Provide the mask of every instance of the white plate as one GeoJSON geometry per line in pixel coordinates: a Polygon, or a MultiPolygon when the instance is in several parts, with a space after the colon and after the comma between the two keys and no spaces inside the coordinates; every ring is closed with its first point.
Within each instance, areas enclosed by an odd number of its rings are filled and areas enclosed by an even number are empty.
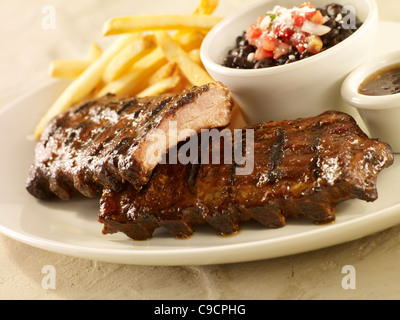
{"type": "MultiPolygon", "coordinates": [[[[2,181],[0,185],[0,232],[19,241],[47,250],[76,257],[118,263],[144,265],[197,265],[230,263],[271,258],[300,253],[351,241],[388,228],[400,223],[400,197],[398,193],[398,184],[400,180],[400,159],[397,155],[395,164],[381,173],[378,180],[379,199],[374,204],[356,200],[341,204],[337,209],[337,221],[333,224],[321,226],[314,225],[308,220],[289,220],[287,226],[278,230],[266,229],[254,222],[243,225],[243,229],[238,235],[227,237],[219,237],[211,227],[204,226],[197,228],[193,237],[187,240],[176,240],[162,230],[156,231],[154,238],[148,241],[140,242],[132,241],[122,234],[103,236],[101,232],[102,226],[97,220],[98,200],[79,199],[68,202],[40,202],[29,195],[25,189],[25,184],[29,167],[33,159],[34,142],[29,136],[41,113],[50,105],[65,86],[65,82],[51,82],[40,89],[23,97],[0,112],[0,143],[1,147],[0,174],[2,181]]],[[[389,35],[400,31],[400,24],[392,23],[381,23],[382,43],[390,44],[389,35]]],[[[390,47],[381,48],[388,51],[390,47]]]]}

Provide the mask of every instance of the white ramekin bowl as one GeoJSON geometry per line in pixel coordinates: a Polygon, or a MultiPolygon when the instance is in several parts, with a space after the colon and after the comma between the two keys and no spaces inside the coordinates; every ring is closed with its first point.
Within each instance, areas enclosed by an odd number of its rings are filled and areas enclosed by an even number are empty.
{"type": "Polygon", "coordinates": [[[228,86],[235,100],[241,108],[245,118],[250,125],[261,122],[294,119],[300,117],[314,116],[326,110],[335,108],[340,98],[340,88],[345,76],[360,64],[371,57],[379,22],[377,6],[374,0],[315,0],[310,2],[316,7],[321,7],[333,2],[353,6],[357,17],[365,23],[353,35],[335,46],[317,55],[286,65],[263,69],[247,70],[227,68],[221,65],[229,50],[235,46],[235,39],[261,15],[272,9],[275,5],[279,5],[290,8],[298,6],[304,2],[300,0],[264,0],[253,4],[239,12],[226,18],[211,30],[203,42],[201,49],[201,58],[205,67],[212,77],[228,86]]]}
{"type": "Polygon", "coordinates": [[[400,51],[395,51],[380,56],[374,59],[364,63],[350,73],[343,83],[341,91],[343,99],[347,104],[356,108],[365,124],[372,138],[377,138],[390,144],[395,153],[400,153],[400,93],[381,96],[370,96],[359,93],[359,88],[363,81],[369,76],[389,66],[393,65],[400,64],[400,51]]]}

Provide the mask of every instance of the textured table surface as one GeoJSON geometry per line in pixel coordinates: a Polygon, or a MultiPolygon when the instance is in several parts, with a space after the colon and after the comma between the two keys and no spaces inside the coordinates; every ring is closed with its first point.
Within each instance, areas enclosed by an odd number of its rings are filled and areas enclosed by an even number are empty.
{"type": "MultiPolygon", "coordinates": [[[[400,227],[396,227],[353,242],[308,253],[262,261],[225,265],[178,267],[159,267],[112,264],[69,257],[35,248],[0,235],[0,299],[400,299],[400,252],[397,245],[400,240],[400,227]],[[356,290],[344,290],[342,268],[347,265],[354,266],[357,277],[356,290]],[[43,266],[53,266],[56,272],[56,289],[42,287],[43,266]]],[[[47,69],[52,59],[82,58],[93,41],[97,41],[102,45],[107,45],[101,34],[102,25],[108,17],[144,13],[190,13],[197,4],[197,0],[156,0],[152,1],[124,0],[47,1],[41,0],[20,0],[12,1],[0,0],[0,107],[3,107],[28,91],[36,88],[49,80],[47,69]],[[56,29],[47,31],[42,25],[44,14],[43,8],[50,3],[56,10],[56,29]]],[[[396,0],[378,0],[381,21],[400,21],[400,2],[396,0]]],[[[233,12],[253,0],[222,0],[216,14],[233,12]]]]}

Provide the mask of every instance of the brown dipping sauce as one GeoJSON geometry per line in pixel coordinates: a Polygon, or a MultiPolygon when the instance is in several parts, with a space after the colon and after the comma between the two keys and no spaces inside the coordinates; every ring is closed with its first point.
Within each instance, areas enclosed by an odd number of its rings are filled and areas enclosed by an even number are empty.
{"type": "Polygon", "coordinates": [[[393,94],[400,93],[400,64],[397,64],[384,68],[380,70],[366,78],[359,88],[359,93],[364,95],[375,96],[389,95],[393,94]]]}

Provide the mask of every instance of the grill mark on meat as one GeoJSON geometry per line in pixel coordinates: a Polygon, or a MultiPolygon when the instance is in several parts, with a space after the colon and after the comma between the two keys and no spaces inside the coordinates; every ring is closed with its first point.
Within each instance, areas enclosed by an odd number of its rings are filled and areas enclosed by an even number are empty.
{"type": "Polygon", "coordinates": [[[188,183],[188,187],[191,192],[194,192],[194,190],[196,183],[199,171],[200,166],[197,162],[196,164],[191,164],[191,168],[187,183],[188,183]]]}
{"type": "Polygon", "coordinates": [[[75,130],[82,130],[86,129],[92,125],[89,123],[82,123],[80,124],[75,127],[75,130]]]}
{"type": "MultiPolygon", "coordinates": [[[[181,97],[181,98],[176,101],[176,106],[179,107],[183,105],[187,104],[193,101],[193,100],[196,96],[197,95],[193,92],[188,92],[181,97]]],[[[201,93],[202,92],[206,92],[210,89],[208,88],[210,87],[204,86],[200,88],[201,93]]]]}
{"type": "Polygon", "coordinates": [[[112,140],[108,143],[106,147],[102,149],[97,153],[93,155],[97,159],[99,159],[90,169],[93,173],[96,180],[105,187],[115,190],[120,190],[121,184],[125,181],[118,170],[118,157],[128,150],[131,144],[137,144],[139,132],[144,131],[141,127],[140,120],[145,123],[147,122],[151,114],[151,111],[155,106],[157,99],[151,98],[146,98],[142,103],[141,99],[136,108],[134,114],[139,110],[143,110],[143,115],[142,119],[135,118],[131,120],[128,115],[116,124],[117,128],[116,130],[114,125],[108,134],[112,135],[112,140]]]}
{"type": "Polygon", "coordinates": [[[65,143],[65,146],[67,146],[74,141],[75,138],[77,134],[76,132],[72,132],[69,136],[65,143]]]}
{"type": "Polygon", "coordinates": [[[194,99],[195,95],[195,94],[191,92],[187,94],[181,99],[180,99],[176,102],[176,106],[178,107],[188,103],[192,101],[194,99]]]}
{"type": "Polygon", "coordinates": [[[125,138],[119,142],[119,144],[114,148],[113,152],[119,152],[120,149],[128,144],[129,141],[131,141],[131,138],[129,137],[127,137],[125,138]]]}
{"type": "Polygon", "coordinates": [[[95,102],[97,101],[91,101],[89,102],[88,102],[84,104],[78,108],[76,109],[74,113],[77,114],[82,112],[83,110],[92,106],[97,103],[95,102]]]}
{"type": "MultiPolygon", "coordinates": [[[[229,186],[233,186],[234,184],[235,179],[236,165],[232,165],[230,168],[229,173],[229,177],[228,184],[229,186]]],[[[232,193],[232,189],[231,188],[229,189],[230,193],[232,193]]]]}
{"type": "Polygon", "coordinates": [[[105,146],[113,140],[113,137],[109,137],[108,139],[104,140],[105,141],[101,144],[96,152],[97,153],[101,151],[105,146]]]}
{"type": "Polygon", "coordinates": [[[137,110],[134,114],[134,119],[137,119],[140,115],[143,109],[141,109],[137,110]]]}
{"type": "Polygon", "coordinates": [[[173,98],[168,98],[162,101],[161,102],[152,112],[152,116],[157,116],[166,106],[171,100],[173,98]]]}
{"type": "Polygon", "coordinates": [[[319,152],[318,150],[319,146],[319,142],[320,138],[319,133],[317,133],[314,138],[314,141],[311,147],[312,149],[313,155],[314,153],[313,159],[310,165],[311,169],[313,173],[313,177],[316,181],[317,180],[320,178],[321,170],[319,166],[320,160],[319,152]]]}
{"type": "Polygon", "coordinates": [[[270,150],[270,154],[269,161],[271,165],[271,168],[268,173],[268,180],[272,183],[274,183],[280,179],[281,173],[279,169],[278,168],[280,165],[282,161],[283,157],[283,150],[285,143],[285,131],[282,129],[277,129],[276,132],[276,139],[274,143],[272,145],[270,150]]]}
{"type": "Polygon", "coordinates": [[[154,129],[168,130],[165,125],[170,121],[175,121],[186,129],[187,122],[181,120],[193,115],[193,120],[190,124],[191,128],[198,132],[202,129],[210,129],[229,125],[233,102],[228,89],[220,83],[211,83],[202,87],[194,87],[175,96],[168,96],[137,98],[130,97],[119,99],[115,95],[109,94],[100,99],[83,103],[54,118],[45,129],[35,151],[35,160],[30,170],[26,188],[32,195],[41,199],[51,198],[53,193],[65,200],[70,199],[74,188],[87,197],[95,197],[103,187],[116,191],[120,190],[124,183],[131,183],[139,188],[147,183],[156,164],[145,157],[147,149],[154,144],[149,137],[154,129]]]}
{"type": "Polygon", "coordinates": [[[390,166],[394,160],[391,148],[387,144],[367,137],[357,125],[353,118],[343,113],[331,111],[312,118],[267,123],[247,128],[254,130],[255,145],[254,156],[255,169],[253,173],[247,176],[237,176],[235,170],[236,164],[159,165],[146,187],[139,192],[129,184],[124,186],[119,194],[106,189],[101,199],[99,221],[104,225],[103,234],[121,232],[135,240],[144,240],[152,237],[154,230],[160,227],[167,229],[173,236],[186,238],[192,234],[196,225],[209,224],[219,233],[228,234],[238,232],[241,223],[252,219],[269,228],[277,228],[285,226],[287,217],[305,217],[316,223],[325,223],[335,219],[335,206],[343,201],[356,198],[372,202],[377,199],[376,182],[377,176],[381,170],[390,166]],[[279,170],[281,177],[273,183],[267,179],[263,180],[263,174],[267,175],[272,170],[279,170]],[[128,206],[129,210],[121,209],[128,206]]]}
{"type": "Polygon", "coordinates": [[[131,107],[137,103],[137,101],[138,100],[135,99],[131,100],[125,103],[122,108],[117,111],[117,114],[120,115],[126,110],[131,107]]]}

